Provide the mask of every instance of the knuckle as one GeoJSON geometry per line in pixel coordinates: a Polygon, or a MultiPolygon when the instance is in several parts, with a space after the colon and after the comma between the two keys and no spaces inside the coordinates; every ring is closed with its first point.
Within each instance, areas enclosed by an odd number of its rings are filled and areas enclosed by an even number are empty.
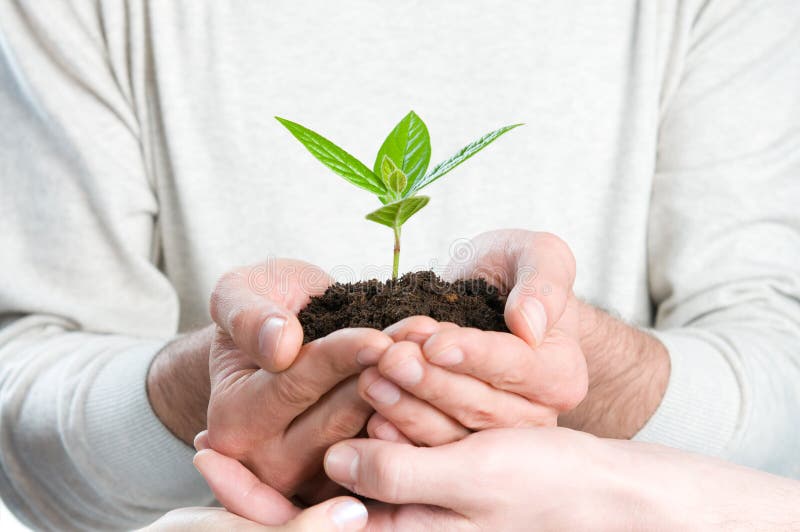
{"type": "Polygon", "coordinates": [[[380,493],[380,498],[389,501],[395,501],[399,500],[400,494],[400,487],[406,485],[413,485],[410,480],[411,468],[402,465],[395,454],[394,455],[386,445],[374,453],[372,457],[375,487],[380,493]]]}
{"type": "Polygon", "coordinates": [[[517,367],[506,369],[503,371],[490,377],[489,382],[494,388],[504,390],[526,388],[528,383],[528,373],[521,368],[517,367]]]}
{"type": "Polygon", "coordinates": [[[402,432],[410,437],[415,439],[419,436],[425,434],[427,431],[423,421],[419,418],[421,417],[414,415],[410,412],[403,411],[399,412],[387,412],[383,413],[384,417],[397,427],[402,432]]]}
{"type": "Polygon", "coordinates": [[[275,386],[274,390],[277,401],[282,404],[295,405],[306,405],[315,401],[316,395],[312,387],[309,383],[300,380],[293,377],[288,373],[282,373],[273,381],[275,386]]]}
{"type": "Polygon", "coordinates": [[[343,408],[334,413],[327,421],[320,431],[318,437],[320,441],[328,443],[334,443],[344,439],[353,437],[359,433],[365,425],[369,412],[359,408],[343,408]]]}
{"type": "Polygon", "coordinates": [[[499,422],[497,414],[493,411],[482,406],[478,406],[465,409],[459,414],[459,421],[467,428],[474,430],[482,430],[490,428],[494,428],[499,426],[499,422]]]}

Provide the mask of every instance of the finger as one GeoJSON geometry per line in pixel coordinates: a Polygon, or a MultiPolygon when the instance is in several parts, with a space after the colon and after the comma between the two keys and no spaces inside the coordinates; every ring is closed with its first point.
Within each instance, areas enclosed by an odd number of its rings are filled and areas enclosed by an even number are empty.
{"type": "Polygon", "coordinates": [[[421,345],[433,334],[442,330],[458,327],[456,324],[448,322],[439,322],[428,316],[412,316],[399,321],[383,330],[390,337],[396,342],[403,341],[409,341],[417,343],[421,345]]]}
{"type": "Polygon", "coordinates": [[[532,401],[564,411],[574,408],[585,396],[587,384],[586,360],[577,341],[558,330],[553,331],[537,349],[533,349],[521,339],[511,334],[462,328],[439,332],[430,337],[422,347],[423,354],[430,363],[446,368],[450,371],[472,376],[498,389],[521,395],[532,401]]]}
{"type": "Polygon", "coordinates": [[[549,233],[533,233],[531,237],[521,240],[520,245],[513,250],[511,261],[514,275],[514,285],[507,299],[504,316],[509,329],[533,346],[539,346],[543,341],[547,331],[551,330],[560,319],[564,312],[571,292],[575,277],[575,260],[568,246],[558,237],[549,233]]]}
{"type": "Polygon", "coordinates": [[[230,336],[237,347],[258,367],[271,371],[280,371],[291,365],[302,343],[303,331],[296,315],[307,303],[311,296],[324,291],[324,282],[311,283],[303,282],[310,274],[316,274],[327,282],[328,278],[319,268],[301,261],[278,260],[268,264],[262,277],[267,280],[260,284],[255,279],[254,272],[258,272],[258,267],[249,267],[237,269],[222,276],[213,291],[210,303],[210,313],[214,322],[230,336]]]}
{"type": "Polygon", "coordinates": [[[430,504],[456,510],[473,503],[473,487],[466,462],[477,458],[463,455],[463,449],[459,447],[460,442],[439,447],[421,447],[372,439],[356,439],[338,443],[329,449],[325,457],[325,471],[331,479],[360,495],[394,504],[407,504],[411,503],[430,504]]]}
{"type": "MultiPolygon", "coordinates": [[[[381,416],[391,423],[382,430],[391,438],[393,429],[399,431],[402,436],[418,445],[434,446],[457,441],[469,434],[468,430],[451,417],[398,387],[393,383],[382,377],[376,368],[365,369],[358,379],[358,388],[361,395],[381,416]]],[[[399,441],[393,436],[390,441],[399,441]]]]}
{"type": "Polygon", "coordinates": [[[387,419],[378,413],[374,413],[370,418],[367,424],[367,431],[369,436],[373,438],[391,442],[411,444],[412,442],[407,438],[387,419]]]}
{"type": "Polygon", "coordinates": [[[189,507],[172,510],[140,532],[217,532],[221,530],[236,532],[262,532],[274,530],[220,508],[212,507],[189,507]]]}
{"type": "Polygon", "coordinates": [[[449,279],[460,278],[483,277],[496,286],[509,293],[505,310],[505,321],[511,331],[533,346],[540,344],[545,337],[546,332],[556,325],[563,314],[572,290],[575,277],[575,258],[565,242],[553,234],[520,230],[503,230],[484,233],[476,237],[470,242],[472,257],[466,261],[450,263],[446,271],[449,279]]]}
{"type": "Polygon", "coordinates": [[[325,451],[334,443],[354,437],[362,430],[373,410],[359,395],[357,388],[357,379],[353,377],[337,387],[317,404],[294,421],[284,436],[283,443],[284,453],[274,458],[281,463],[265,464],[263,473],[255,471],[261,478],[270,478],[272,486],[283,492],[284,484],[276,474],[279,465],[284,464],[283,469],[288,470],[288,478],[295,479],[299,478],[306,479],[311,478],[320,469],[325,451]],[[288,469],[285,464],[295,464],[288,469]]]}
{"type": "Polygon", "coordinates": [[[395,505],[376,502],[369,505],[369,530],[413,531],[450,532],[473,532],[477,530],[475,522],[455,512],[431,505],[423,504],[413,504],[395,505]]]}
{"type": "Polygon", "coordinates": [[[338,497],[324,502],[305,510],[283,527],[279,527],[280,532],[354,532],[362,530],[366,527],[368,519],[367,508],[359,501],[351,497],[338,497]]]}
{"type": "Polygon", "coordinates": [[[193,445],[196,451],[200,451],[201,450],[210,448],[208,437],[208,430],[203,430],[194,437],[193,445]]]}
{"type": "Polygon", "coordinates": [[[283,524],[301,511],[274,489],[263,483],[240,462],[209,449],[197,452],[194,458],[194,464],[206,480],[215,496],[228,510],[248,519],[267,525],[283,524]]]}
{"type": "MultiPolygon", "coordinates": [[[[557,413],[553,408],[534,403],[517,394],[499,390],[484,382],[467,375],[455,373],[428,363],[417,345],[409,342],[399,342],[390,347],[379,361],[378,370],[383,377],[395,383],[418,399],[432,406],[451,417],[470,430],[483,430],[491,428],[537,426],[549,426],[555,424],[557,413]]],[[[385,409],[380,412],[389,419],[405,434],[411,438],[401,420],[395,419],[385,409]]]]}
{"type": "Polygon", "coordinates": [[[400,438],[406,441],[410,440],[418,445],[436,446],[459,440],[469,434],[468,430],[448,415],[420,399],[399,388],[393,383],[382,377],[376,368],[367,368],[359,378],[359,394],[386,420],[392,422],[385,425],[372,427],[376,429],[381,428],[388,437],[378,438],[391,441],[401,441],[391,433],[397,431],[400,438]]]}
{"type": "Polygon", "coordinates": [[[362,329],[344,329],[305,345],[293,366],[281,373],[275,374],[261,370],[243,371],[237,367],[235,357],[221,354],[212,357],[221,367],[215,379],[209,409],[209,431],[211,448],[238,459],[253,463],[254,449],[261,449],[265,442],[284,432],[291,423],[341,382],[361,371],[364,367],[359,360],[372,364],[391,344],[391,339],[380,331],[366,328],[362,329]],[[227,397],[224,402],[214,400],[214,394],[227,397]],[[235,405],[251,405],[243,408],[235,405]]]}
{"type": "Polygon", "coordinates": [[[264,414],[272,425],[284,427],[296,417],[313,405],[324,395],[345,379],[362,371],[365,366],[374,364],[392,343],[388,336],[377,330],[366,328],[350,328],[337,331],[325,337],[306,344],[292,367],[279,374],[262,373],[253,377],[266,381],[263,398],[260,402],[265,408],[264,414]]]}

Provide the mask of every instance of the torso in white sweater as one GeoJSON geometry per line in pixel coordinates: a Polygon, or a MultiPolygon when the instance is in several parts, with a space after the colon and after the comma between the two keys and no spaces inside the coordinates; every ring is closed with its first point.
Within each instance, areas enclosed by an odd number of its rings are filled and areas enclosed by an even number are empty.
{"type": "Polygon", "coordinates": [[[69,2],[0,7],[0,206],[3,212],[0,309],[10,324],[0,332],[3,373],[3,492],[36,522],[56,527],[131,525],[172,506],[200,503],[208,494],[188,462],[189,452],[157,423],[142,390],[147,365],[163,339],[208,323],[207,298],[218,276],[232,267],[276,256],[302,258],[349,280],[387,272],[391,262],[391,234],[362,217],[378,203],[320,166],[272,117],[282,115],[323,133],[368,163],[393,124],[412,108],[428,123],[436,162],[482,133],[508,123],[527,123],[430,188],[431,204],[404,227],[403,270],[443,267],[453,245],[484,230],[512,227],[551,231],[568,241],[578,259],[577,294],[655,332],[670,350],[673,374],[663,405],[638,437],[713,454],[786,474],[800,475],[795,457],[800,435],[786,426],[800,414],[795,387],[800,371],[798,171],[798,5],[793,2],[657,1],[413,2],[210,2],[69,2]],[[40,478],[71,488],[73,499],[43,488],[40,478]],[[124,495],[99,505],[96,494],[123,485],[124,495]],[[31,448],[43,450],[49,460],[37,460],[31,448]]]}

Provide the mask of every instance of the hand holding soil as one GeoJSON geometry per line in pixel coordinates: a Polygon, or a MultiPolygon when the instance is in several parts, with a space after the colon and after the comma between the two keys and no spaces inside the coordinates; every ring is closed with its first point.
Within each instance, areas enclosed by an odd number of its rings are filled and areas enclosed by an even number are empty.
{"type": "Polygon", "coordinates": [[[217,328],[210,355],[211,394],[208,411],[208,434],[201,437],[213,449],[240,461],[262,480],[284,495],[319,496],[322,455],[331,444],[358,434],[376,409],[368,430],[372,436],[437,446],[460,439],[472,431],[494,428],[556,425],[559,414],[575,407],[585,397],[587,385],[586,363],[579,346],[576,305],[572,290],[576,264],[568,247],[554,235],[524,231],[499,231],[482,234],[473,242],[475,254],[447,271],[453,283],[441,281],[432,271],[398,276],[401,225],[429,202],[415,193],[452,170],[518,124],[485,135],[427,173],[431,145],[425,124],[412,111],[392,130],[380,148],[372,170],[324,137],[294,122],[278,119],[316,158],[346,180],[377,195],[384,205],[366,218],[394,229],[393,279],[383,283],[374,280],[348,285],[334,284],[321,269],[300,261],[278,260],[261,267],[244,267],[223,276],[211,297],[211,314],[217,328]]]}
{"type": "Polygon", "coordinates": [[[211,299],[211,314],[217,326],[210,354],[211,391],[208,412],[208,446],[242,462],[262,480],[286,496],[299,493],[314,500],[325,450],[333,443],[359,434],[372,410],[358,395],[356,377],[366,364],[374,363],[393,341],[379,330],[359,328],[343,329],[304,346],[302,329],[295,315],[308,302],[309,294],[321,293],[331,280],[320,269],[301,261],[275,260],[265,266],[243,267],[224,275],[217,284],[211,299]]]}
{"type": "Polygon", "coordinates": [[[450,270],[453,276],[470,277],[479,273],[489,276],[502,292],[509,292],[505,308],[505,319],[513,333],[481,330],[418,316],[405,319],[385,331],[394,341],[375,367],[364,371],[359,379],[359,392],[379,413],[369,424],[369,434],[374,437],[398,441],[407,439],[417,444],[438,445],[461,439],[471,431],[495,428],[557,425],[558,415],[572,409],[585,398],[588,380],[586,363],[578,341],[578,321],[576,300],[572,292],[575,268],[571,252],[561,240],[551,234],[512,230],[484,233],[473,241],[475,253],[472,259],[450,270]]]}

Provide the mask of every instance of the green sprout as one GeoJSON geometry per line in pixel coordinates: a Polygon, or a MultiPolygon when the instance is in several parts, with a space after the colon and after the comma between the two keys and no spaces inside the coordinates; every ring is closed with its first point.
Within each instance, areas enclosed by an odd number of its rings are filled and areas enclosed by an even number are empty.
{"type": "Polygon", "coordinates": [[[399,122],[386,138],[377,154],[372,170],[347,152],[319,134],[299,124],[279,117],[274,117],[322,163],[351,183],[376,195],[384,206],[366,215],[367,219],[391,228],[394,234],[393,265],[392,279],[397,279],[399,266],[401,228],[408,219],[428,204],[430,197],[416,195],[420,190],[434,182],[477,153],[505,133],[523,124],[509,125],[489,133],[466,146],[453,156],[437,165],[427,173],[431,152],[429,133],[425,124],[415,112],[411,111],[399,122]]]}

